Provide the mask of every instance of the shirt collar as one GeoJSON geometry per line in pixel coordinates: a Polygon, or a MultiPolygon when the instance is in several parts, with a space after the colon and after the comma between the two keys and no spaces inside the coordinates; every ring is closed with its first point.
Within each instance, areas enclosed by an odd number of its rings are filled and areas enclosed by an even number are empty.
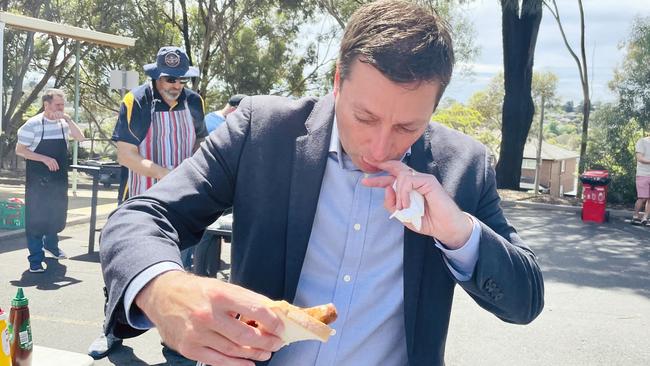
{"type": "MultiPolygon", "coordinates": [[[[359,170],[352,162],[348,155],[344,153],[340,141],[339,137],[337,119],[335,114],[334,118],[332,131],[329,146],[328,152],[335,154],[339,165],[342,169],[353,170],[359,170]]],[[[402,162],[407,157],[411,155],[411,148],[409,148],[402,157],[401,160],[402,162]]]]}

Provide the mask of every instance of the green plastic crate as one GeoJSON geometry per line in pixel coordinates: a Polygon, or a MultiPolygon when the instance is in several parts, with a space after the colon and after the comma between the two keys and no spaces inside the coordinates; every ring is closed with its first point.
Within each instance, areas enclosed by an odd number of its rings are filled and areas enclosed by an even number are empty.
{"type": "Polygon", "coordinates": [[[5,201],[0,201],[0,229],[9,230],[22,229],[25,225],[25,205],[20,200],[14,199],[10,199],[5,201]]]}

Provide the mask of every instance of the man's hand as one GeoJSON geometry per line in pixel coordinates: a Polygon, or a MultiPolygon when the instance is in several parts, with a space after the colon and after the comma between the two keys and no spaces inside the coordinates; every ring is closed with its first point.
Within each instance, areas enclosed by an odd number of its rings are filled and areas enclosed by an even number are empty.
{"type": "Polygon", "coordinates": [[[213,365],[238,365],[254,366],[253,360],[259,361],[268,360],[273,352],[278,350],[283,344],[282,340],[277,336],[282,330],[283,325],[277,315],[266,306],[269,299],[252,291],[214,279],[194,276],[180,271],[170,271],[162,274],[154,279],[136,296],[135,303],[156,326],[165,343],[188,358],[213,365]],[[237,319],[238,315],[250,319],[255,319],[259,326],[255,328],[237,319]]]}
{"type": "Polygon", "coordinates": [[[450,249],[456,249],[462,247],[467,241],[471,235],[473,224],[471,218],[461,211],[445,191],[435,176],[427,174],[416,172],[400,161],[393,161],[379,162],[365,161],[390,174],[385,176],[366,178],[361,182],[365,185],[371,187],[385,187],[385,197],[384,206],[390,213],[410,206],[409,192],[415,190],[424,196],[425,207],[421,230],[417,230],[410,224],[405,224],[411,230],[434,237],[450,249]],[[396,189],[392,187],[396,181],[396,189]]]}
{"type": "Polygon", "coordinates": [[[51,116],[53,120],[64,119],[67,121],[71,121],[72,120],[70,116],[65,113],[61,111],[56,111],[51,114],[51,116]]]}
{"type": "Polygon", "coordinates": [[[47,166],[50,171],[57,171],[59,170],[59,166],[56,160],[56,159],[46,156],[43,155],[41,161],[43,163],[47,166]]]}
{"type": "Polygon", "coordinates": [[[166,168],[162,167],[158,167],[160,168],[156,170],[156,173],[155,178],[159,180],[160,180],[170,173],[171,171],[171,169],[166,168]]]}

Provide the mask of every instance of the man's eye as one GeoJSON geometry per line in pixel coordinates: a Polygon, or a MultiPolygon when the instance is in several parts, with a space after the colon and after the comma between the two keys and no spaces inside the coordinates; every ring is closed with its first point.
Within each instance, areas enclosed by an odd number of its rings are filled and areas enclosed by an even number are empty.
{"type": "Polygon", "coordinates": [[[398,128],[400,132],[407,133],[413,133],[417,131],[417,129],[403,126],[399,126],[398,128]]]}
{"type": "Polygon", "coordinates": [[[372,124],[375,120],[369,118],[355,117],[358,122],[365,124],[372,124]]]}

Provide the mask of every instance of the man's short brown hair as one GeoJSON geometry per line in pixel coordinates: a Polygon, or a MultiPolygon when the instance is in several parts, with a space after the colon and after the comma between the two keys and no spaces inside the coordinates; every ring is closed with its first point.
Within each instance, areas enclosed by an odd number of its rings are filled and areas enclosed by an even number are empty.
{"type": "Polygon", "coordinates": [[[454,56],[451,37],[448,24],[437,14],[411,2],[398,0],[377,1],[360,7],[349,20],[341,43],[338,62],[340,81],[349,76],[350,67],[357,58],[362,62],[372,65],[391,81],[399,83],[407,83],[421,81],[439,81],[444,89],[451,79],[454,61],[454,56]]]}
{"type": "Polygon", "coordinates": [[[42,102],[44,103],[46,102],[50,103],[54,97],[55,96],[59,96],[63,98],[65,98],[65,93],[60,89],[53,88],[49,88],[43,93],[42,98],[42,102]]]}

